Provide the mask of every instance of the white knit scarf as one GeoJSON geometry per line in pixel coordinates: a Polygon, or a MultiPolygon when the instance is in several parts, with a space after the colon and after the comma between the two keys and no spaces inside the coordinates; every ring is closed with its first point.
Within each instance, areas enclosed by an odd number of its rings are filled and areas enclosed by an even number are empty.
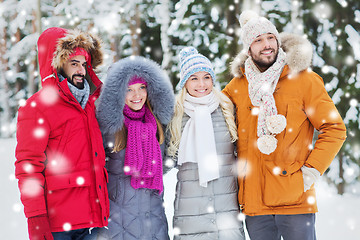
{"type": "Polygon", "coordinates": [[[258,147],[261,152],[265,154],[269,154],[275,150],[277,146],[277,141],[274,135],[283,131],[286,125],[286,118],[282,115],[278,115],[273,95],[279,79],[285,65],[286,54],[280,47],[279,49],[278,55],[274,64],[264,72],[261,72],[250,57],[245,62],[245,74],[248,81],[249,96],[253,105],[259,107],[257,131],[258,141],[258,147]]]}
{"type": "Polygon", "coordinates": [[[216,149],[214,131],[211,117],[211,113],[217,109],[219,105],[219,100],[212,91],[211,93],[203,97],[193,97],[188,94],[186,94],[184,105],[184,111],[190,117],[184,127],[181,138],[178,153],[178,164],[180,165],[186,162],[191,162],[198,163],[199,182],[200,186],[207,187],[207,183],[212,180],[219,178],[219,166],[216,149]]]}

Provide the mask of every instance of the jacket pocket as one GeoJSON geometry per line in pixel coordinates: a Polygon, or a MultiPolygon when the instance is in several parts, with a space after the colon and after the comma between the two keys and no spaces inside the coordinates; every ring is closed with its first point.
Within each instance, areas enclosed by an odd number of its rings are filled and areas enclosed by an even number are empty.
{"type": "Polygon", "coordinates": [[[48,213],[51,224],[51,226],[56,228],[61,227],[66,223],[75,224],[87,223],[93,219],[91,219],[90,190],[91,180],[89,172],[84,171],[68,174],[64,174],[46,177],[47,193],[47,203],[48,213]]]}
{"type": "Polygon", "coordinates": [[[298,170],[292,173],[288,173],[286,170],[276,169],[270,169],[268,168],[265,170],[264,181],[263,201],[266,206],[274,207],[279,206],[297,205],[303,202],[303,180],[302,171],[298,170]],[[280,174],[276,171],[280,170],[280,174]]]}

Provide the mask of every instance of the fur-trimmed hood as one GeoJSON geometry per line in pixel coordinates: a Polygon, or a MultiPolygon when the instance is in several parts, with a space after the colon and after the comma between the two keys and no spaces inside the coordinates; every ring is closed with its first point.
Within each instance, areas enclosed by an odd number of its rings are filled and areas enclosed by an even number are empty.
{"type": "MultiPolygon", "coordinates": [[[[87,69],[89,76],[93,75],[93,69],[99,66],[103,60],[103,53],[101,47],[101,40],[96,36],[89,33],[76,30],[69,30],[57,27],[53,27],[44,31],[40,36],[38,40],[38,55],[40,72],[41,78],[43,82],[50,76],[55,74],[61,68],[75,48],[79,47],[84,49],[90,54],[90,61],[87,69]]],[[[55,80],[57,77],[51,79],[55,80]]]]}
{"type": "Polygon", "coordinates": [[[152,60],[137,56],[131,56],[114,63],[110,68],[99,99],[99,104],[97,110],[97,117],[103,134],[113,134],[122,129],[124,119],[123,112],[125,101],[125,97],[129,82],[135,75],[144,79],[147,83],[147,96],[154,114],[161,124],[165,125],[169,123],[172,117],[175,103],[173,89],[169,78],[159,65],[152,60]]]}
{"type": "MultiPolygon", "coordinates": [[[[312,59],[313,53],[313,49],[311,44],[308,40],[301,36],[295,34],[282,32],[280,35],[281,43],[281,48],[285,51],[286,55],[286,63],[289,67],[291,74],[296,74],[310,67],[312,59]]],[[[247,58],[249,57],[245,51],[241,51],[234,59],[231,63],[231,73],[236,77],[241,77],[243,74],[244,65],[247,58]]]]}

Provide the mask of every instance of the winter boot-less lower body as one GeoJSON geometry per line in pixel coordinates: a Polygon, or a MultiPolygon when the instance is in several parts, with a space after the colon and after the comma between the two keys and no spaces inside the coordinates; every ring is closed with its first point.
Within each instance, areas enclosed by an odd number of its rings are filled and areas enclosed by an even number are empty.
{"type": "Polygon", "coordinates": [[[54,240],[96,240],[97,238],[98,228],[94,228],[90,230],[89,228],[83,228],[85,229],[80,229],[64,232],[53,232],[52,234],[54,238],[54,240]]]}
{"type": "Polygon", "coordinates": [[[246,227],[249,234],[251,240],[281,240],[281,236],[285,240],[316,240],[315,227],[315,214],[298,214],[296,215],[272,215],[250,216],[246,216],[246,227]]]}

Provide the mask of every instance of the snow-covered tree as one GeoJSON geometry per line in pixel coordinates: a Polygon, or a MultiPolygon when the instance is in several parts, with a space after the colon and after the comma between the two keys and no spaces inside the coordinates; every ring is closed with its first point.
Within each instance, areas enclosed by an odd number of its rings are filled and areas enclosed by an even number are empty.
{"type": "Polygon", "coordinates": [[[331,166],[327,176],[337,187],[339,194],[344,194],[347,185],[351,187],[351,185],[354,181],[359,179],[360,173],[359,169],[360,161],[359,151],[360,143],[359,132],[360,126],[359,104],[360,98],[360,21],[360,2],[355,0],[344,0],[332,1],[328,0],[326,1],[313,1],[304,3],[304,31],[315,46],[314,69],[317,72],[323,77],[327,91],[337,106],[339,111],[342,116],[347,127],[347,139],[339,153],[331,166]]]}
{"type": "Polygon", "coordinates": [[[1,46],[1,75],[0,73],[2,97],[1,106],[1,136],[8,137],[13,134],[15,130],[14,121],[15,114],[18,106],[20,100],[27,97],[27,92],[32,94],[34,84],[31,80],[37,75],[36,66],[36,53],[34,48],[36,41],[37,35],[32,27],[35,19],[34,14],[34,6],[36,6],[36,0],[4,0],[0,2],[0,12],[1,46]],[[29,73],[30,68],[34,69],[29,73]]]}

